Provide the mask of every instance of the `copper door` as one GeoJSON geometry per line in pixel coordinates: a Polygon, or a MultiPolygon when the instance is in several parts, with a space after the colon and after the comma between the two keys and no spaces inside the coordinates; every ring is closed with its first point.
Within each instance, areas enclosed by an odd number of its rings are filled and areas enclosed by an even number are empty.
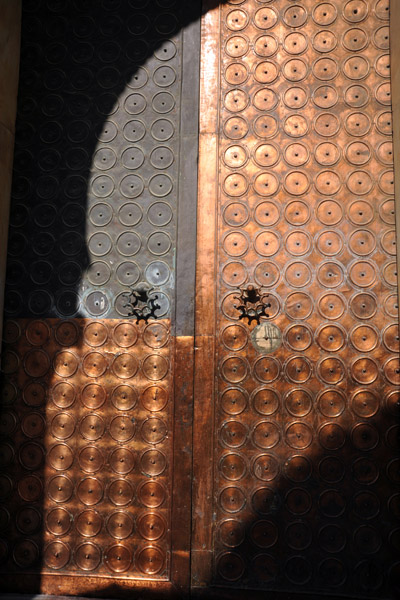
{"type": "Polygon", "coordinates": [[[197,297],[198,394],[195,415],[195,488],[192,584],[197,592],[228,598],[269,596],[264,591],[324,595],[389,597],[398,585],[399,516],[398,465],[399,351],[389,39],[389,0],[286,1],[231,0],[204,17],[200,144],[199,251],[197,297]]]}
{"type": "Polygon", "coordinates": [[[173,0],[87,1],[23,2],[21,67],[9,241],[4,336],[0,464],[1,533],[0,552],[2,591],[116,596],[133,593],[173,595],[189,584],[191,375],[193,368],[194,219],[196,194],[196,178],[199,29],[197,5],[173,0]]]}

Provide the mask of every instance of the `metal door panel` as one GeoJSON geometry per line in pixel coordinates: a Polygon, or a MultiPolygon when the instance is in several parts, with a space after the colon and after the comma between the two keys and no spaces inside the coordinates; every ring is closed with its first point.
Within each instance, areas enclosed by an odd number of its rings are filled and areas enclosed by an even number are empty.
{"type": "Polygon", "coordinates": [[[215,597],[245,597],[251,592],[297,593],[385,598],[396,589],[398,495],[397,491],[399,366],[396,253],[394,223],[394,193],[389,54],[389,2],[356,0],[342,2],[231,0],[204,18],[202,106],[212,106],[201,122],[200,147],[198,305],[198,369],[210,373],[198,400],[195,421],[196,447],[204,453],[195,462],[193,585],[197,594],[214,592],[215,597]],[[208,244],[215,246],[215,259],[203,248],[208,244]],[[219,81],[218,95],[209,81],[219,81]]]}
{"type": "Polygon", "coordinates": [[[10,228],[4,334],[1,451],[2,512],[1,571],[5,589],[28,592],[123,595],[137,588],[140,593],[177,594],[188,585],[190,514],[190,409],[193,343],[194,218],[197,117],[198,6],[163,0],[159,2],[24,2],[22,30],[22,52],[10,228]]]}

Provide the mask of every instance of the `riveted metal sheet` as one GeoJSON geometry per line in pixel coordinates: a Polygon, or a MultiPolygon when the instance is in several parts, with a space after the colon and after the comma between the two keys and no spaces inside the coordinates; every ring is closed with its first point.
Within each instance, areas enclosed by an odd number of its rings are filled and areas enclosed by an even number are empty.
{"type": "Polygon", "coordinates": [[[3,402],[1,441],[2,539],[9,549],[2,557],[1,572],[13,573],[18,571],[82,575],[86,573],[99,576],[168,578],[170,565],[172,432],[173,402],[170,338],[170,321],[164,320],[149,325],[117,320],[21,320],[6,322],[5,335],[3,402]]]}
{"type": "Polygon", "coordinates": [[[173,301],[178,194],[182,72],[182,26],[187,18],[179,2],[171,1],[150,6],[146,3],[118,3],[118,9],[101,2],[98,10],[92,2],[57,3],[56,7],[43,2],[24,6],[22,37],[23,41],[11,213],[6,305],[6,316],[122,318],[128,315],[121,293],[143,282],[160,293],[159,317],[172,314],[173,301]]]}
{"type": "MultiPolygon", "coordinates": [[[[396,409],[399,395],[399,368],[397,278],[395,251],[389,48],[389,0],[272,1],[230,0],[220,8],[220,38],[209,32],[219,58],[220,93],[214,104],[219,109],[217,182],[218,188],[216,267],[218,275],[217,299],[214,464],[212,491],[215,524],[212,535],[212,581],[224,597],[240,597],[238,590],[271,590],[275,592],[385,598],[398,591],[397,541],[398,497],[394,473],[398,458],[396,409]],[[279,330],[283,344],[254,344],[264,325],[248,324],[239,309],[241,291],[251,285],[259,288],[269,301],[268,316],[260,318],[279,330]]],[[[205,586],[207,556],[193,574],[195,585],[205,586]]]]}
{"type": "Polygon", "coordinates": [[[22,52],[9,243],[2,376],[0,463],[1,502],[0,565],[4,587],[14,592],[122,595],[148,587],[168,595],[188,585],[188,547],[190,535],[190,411],[191,363],[187,361],[193,350],[194,247],[198,116],[199,2],[188,4],[179,0],[77,1],[40,0],[23,2],[22,52]],[[145,285],[158,306],[148,322],[131,319],[125,293],[145,285]],[[172,422],[176,410],[181,420],[172,422]]]}

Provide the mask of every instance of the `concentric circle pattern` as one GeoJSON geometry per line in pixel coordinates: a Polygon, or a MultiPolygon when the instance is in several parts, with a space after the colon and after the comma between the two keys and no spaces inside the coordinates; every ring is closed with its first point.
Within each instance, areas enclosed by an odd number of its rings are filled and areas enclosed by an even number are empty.
{"type": "Polygon", "coordinates": [[[83,317],[120,318],[128,314],[118,295],[140,281],[162,290],[165,300],[157,316],[164,316],[170,309],[174,285],[173,276],[176,218],[178,192],[182,41],[178,26],[183,2],[147,7],[131,2],[116,6],[114,15],[102,1],[97,12],[93,6],[63,1],[55,13],[42,1],[24,13],[22,39],[21,78],[12,199],[6,314],[11,317],[83,317]],[[164,281],[155,283],[146,268],[151,259],[161,262],[168,274],[164,281]],[[24,294],[18,294],[23,282],[24,294]],[[30,135],[31,127],[37,134],[30,135]]]}
{"type": "MultiPolygon", "coordinates": [[[[1,437],[0,448],[0,499],[8,504],[4,516],[0,511],[1,539],[18,540],[23,536],[23,545],[2,558],[1,569],[44,568],[47,573],[62,571],[66,573],[123,576],[129,566],[135,564],[137,551],[156,553],[158,568],[152,575],[165,577],[170,546],[170,522],[172,446],[171,442],[172,412],[170,353],[170,322],[164,319],[148,325],[120,320],[42,320],[21,319],[7,322],[6,330],[15,351],[22,359],[23,365],[18,373],[7,374],[2,394],[10,403],[0,416],[1,437]],[[23,391],[22,397],[13,397],[12,391],[17,384],[23,391]],[[49,364],[54,366],[46,372],[38,367],[49,364]],[[40,354],[30,358],[40,343],[40,354]],[[158,367],[148,369],[147,363],[158,367]],[[35,370],[34,380],[29,372],[35,370]]],[[[130,578],[139,572],[131,567],[130,578]]]]}
{"type": "Polygon", "coordinates": [[[377,597],[385,597],[390,558],[396,555],[388,536],[397,516],[385,471],[394,474],[393,454],[396,444],[393,417],[389,413],[399,381],[395,251],[393,200],[393,164],[388,47],[388,0],[297,0],[229,0],[221,9],[221,78],[219,187],[220,191],[218,263],[219,272],[218,351],[219,378],[216,423],[220,456],[214,482],[217,520],[214,546],[217,556],[214,577],[220,586],[259,587],[284,592],[362,596],[371,577],[377,597]],[[238,291],[252,284],[261,288],[270,307],[267,318],[282,332],[282,344],[271,354],[263,354],[251,341],[257,335],[256,324],[240,318],[238,291]],[[374,578],[372,564],[381,565],[380,576],[374,578]]]}

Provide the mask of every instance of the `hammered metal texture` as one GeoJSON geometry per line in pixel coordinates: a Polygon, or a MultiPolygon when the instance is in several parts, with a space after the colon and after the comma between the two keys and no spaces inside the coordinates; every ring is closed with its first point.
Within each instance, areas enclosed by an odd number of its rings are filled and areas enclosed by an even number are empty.
{"type": "Polygon", "coordinates": [[[170,539],[172,429],[172,378],[170,366],[170,322],[165,320],[147,325],[117,320],[20,320],[6,322],[5,331],[6,340],[3,364],[4,379],[2,401],[0,458],[1,462],[1,572],[15,572],[88,575],[166,579],[169,572],[170,539]]]}
{"type": "Polygon", "coordinates": [[[255,588],[383,598],[398,584],[399,517],[398,468],[399,350],[397,284],[395,253],[389,46],[389,0],[293,0],[231,0],[221,8],[220,65],[220,134],[218,241],[219,288],[217,336],[218,384],[216,407],[214,584],[237,588],[255,588]],[[251,284],[262,289],[270,305],[268,319],[282,331],[282,345],[267,355],[253,344],[250,335],[255,326],[239,320],[239,289],[251,284]]]}
{"type": "Polygon", "coordinates": [[[160,307],[156,316],[163,317],[171,312],[176,238],[176,219],[181,77],[181,2],[162,0],[149,7],[147,2],[99,2],[65,2],[24,2],[20,83],[8,254],[6,313],[8,317],[84,317],[121,318],[128,314],[120,294],[143,282],[159,292],[160,307]]]}

